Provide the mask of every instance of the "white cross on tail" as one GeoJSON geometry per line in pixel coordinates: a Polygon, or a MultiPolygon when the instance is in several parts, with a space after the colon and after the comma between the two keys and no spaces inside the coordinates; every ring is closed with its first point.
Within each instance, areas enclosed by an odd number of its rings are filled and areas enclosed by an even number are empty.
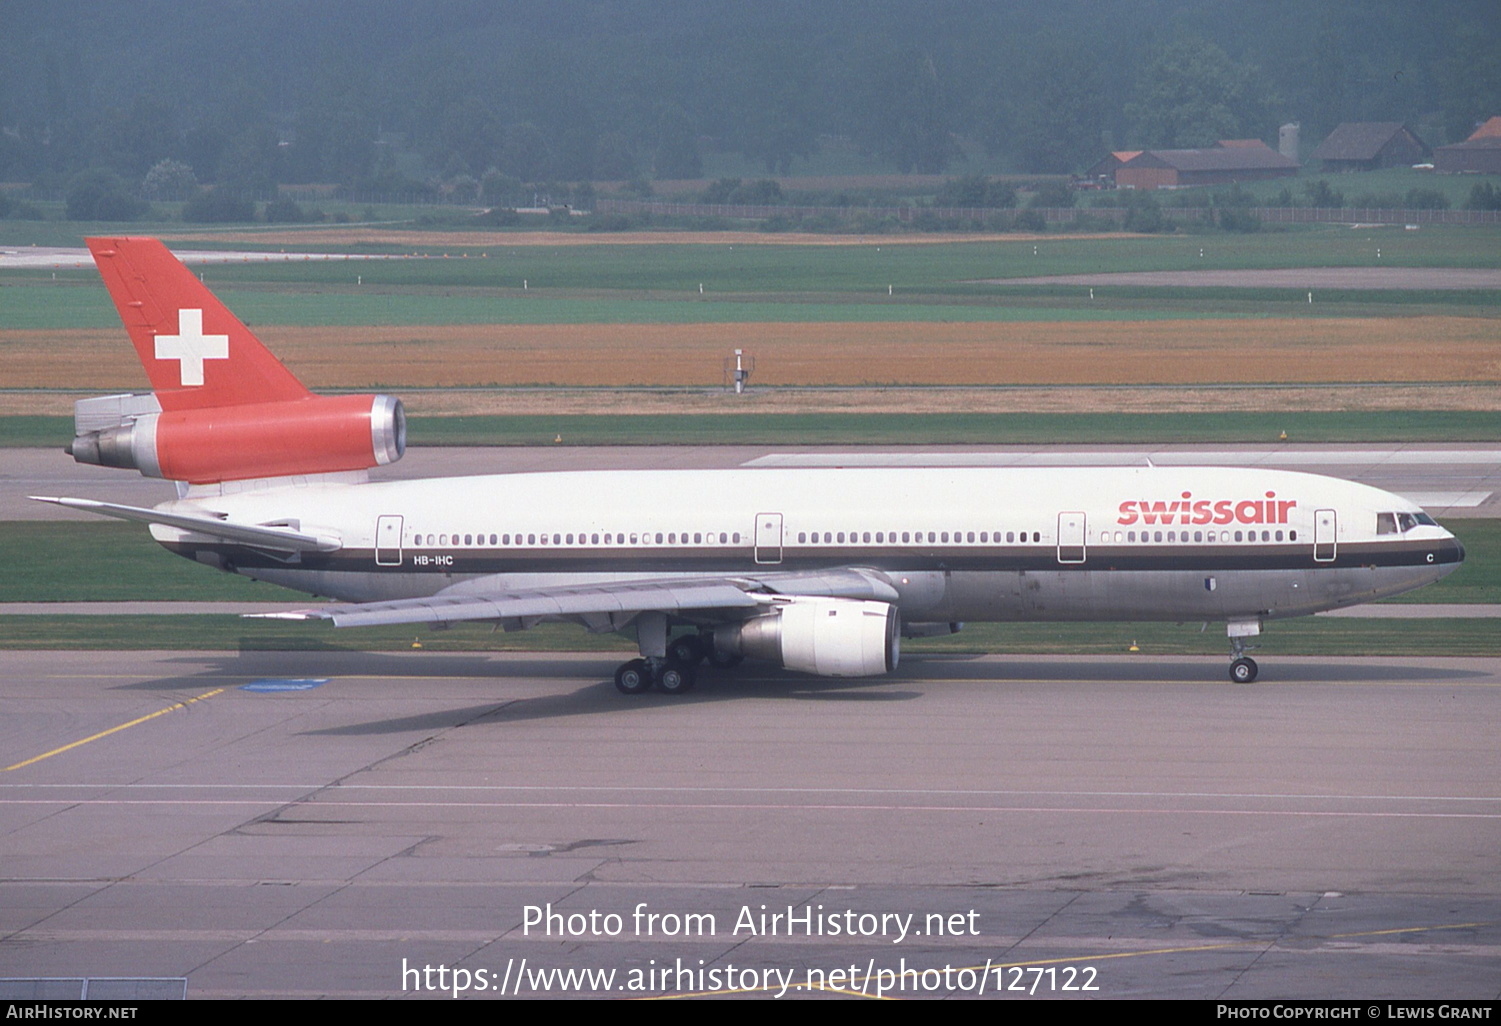
{"type": "Polygon", "coordinates": [[[180,368],[180,383],[183,387],[204,385],[204,361],[210,359],[227,359],[229,355],[229,335],[203,335],[203,311],[199,309],[180,309],[178,335],[158,335],[155,339],[155,357],[159,360],[178,360],[180,368]]]}

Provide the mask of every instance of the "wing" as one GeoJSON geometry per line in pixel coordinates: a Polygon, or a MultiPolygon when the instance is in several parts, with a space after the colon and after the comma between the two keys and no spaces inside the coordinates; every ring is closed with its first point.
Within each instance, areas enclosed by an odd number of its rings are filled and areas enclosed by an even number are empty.
{"type": "Polygon", "coordinates": [[[258,618],[331,620],[338,627],[402,624],[443,624],[466,621],[497,621],[510,628],[529,627],[543,620],[574,620],[595,631],[620,630],[642,611],[715,614],[728,619],[744,618],[776,602],[778,596],[813,595],[895,602],[898,592],[876,571],[848,568],[809,573],[771,573],[755,576],[612,580],[543,588],[505,589],[499,579],[466,582],[430,597],[355,604],[337,604],[276,613],[250,615],[258,618]]]}
{"type": "Polygon", "coordinates": [[[339,539],[324,535],[310,535],[289,527],[237,524],[207,516],[176,513],[84,499],[40,496],[28,496],[34,500],[109,517],[148,524],[159,524],[198,534],[259,548],[287,552],[328,552],[338,550],[342,544],[339,539]]]}

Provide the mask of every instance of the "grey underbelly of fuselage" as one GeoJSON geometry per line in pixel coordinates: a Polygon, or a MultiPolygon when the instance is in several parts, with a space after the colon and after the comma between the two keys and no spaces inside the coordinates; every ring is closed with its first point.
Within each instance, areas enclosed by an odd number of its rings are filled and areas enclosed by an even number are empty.
{"type": "MultiPolygon", "coordinates": [[[[900,596],[901,615],[906,622],[990,621],[1179,620],[1221,620],[1256,617],[1290,617],[1373,601],[1436,581],[1450,567],[1356,567],[1308,569],[1204,571],[1049,570],[885,572],[900,596]]],[[[605,578],[588,575],[526,575],[525,581],[506,581],[506,575],[421,575],[296,569],[289,567],[243,571],[250,576],[312,594],[353,602],[382,601],[431,595],[458,584],[469,590],[484,576],[498,591],[517,586],[572,585],[605,578]]]]}

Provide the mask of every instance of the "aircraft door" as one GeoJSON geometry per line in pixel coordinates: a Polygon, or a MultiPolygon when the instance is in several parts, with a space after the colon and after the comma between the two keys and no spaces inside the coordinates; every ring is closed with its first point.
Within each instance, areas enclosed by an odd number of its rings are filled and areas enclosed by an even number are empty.
{"type": "Polygon", "coordinates": [[[1084,512],[1063,512],[1058,515],[1057,558],[1060,563],[1084,563],[1086,558],[1086,517],[1084,512]]]}
{"type": "Polygon", "coordinates": [[[758,564],[780,564],[782,560],[783,532],[783,516],[779,513],[761,513],[756,516],[754,560],[758,564]]]}
{"type": "Polygon", "coordinates": [[[1320,509],[1315,511],[1314,548],[1314,558],[1316,562],[1331,562],[1335,560],[1337,547],[1337,515],[1334,509],[1320,509]]]}
{"type": "Polygon", "coordinates": [[[377,519],[375,553],[375,561],[377,566],[399,566],[402,562],[402,543],[403,517],[396,515],[381,515],[377,519]]]}

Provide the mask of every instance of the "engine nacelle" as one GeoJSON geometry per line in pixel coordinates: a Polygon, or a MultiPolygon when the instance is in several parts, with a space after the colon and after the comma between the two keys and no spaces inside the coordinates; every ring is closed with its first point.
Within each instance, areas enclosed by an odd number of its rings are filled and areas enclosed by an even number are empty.
{"type": "Polygon", "coordinates": [[[405,453],[406,423],[401,400],[381,395],[313,396],[299,400],[144,413],[123,418],[116,425],[87,431],[83,424],[68,451],[81,463],[137,469],[144,475],[195,484],[360,470],[394,462],[405,453]]]}
{"type": "Polygon", "coordinates": [[[716,628],[714,635],[715,647],[721,651],[780,664],[786,668],[823,676],[846,677],[872,676],[887,673],[898,665],[900,650],[900,616],[895,607],[887,603],[836,598],[793,597],[771,614],[716,628]]]}

